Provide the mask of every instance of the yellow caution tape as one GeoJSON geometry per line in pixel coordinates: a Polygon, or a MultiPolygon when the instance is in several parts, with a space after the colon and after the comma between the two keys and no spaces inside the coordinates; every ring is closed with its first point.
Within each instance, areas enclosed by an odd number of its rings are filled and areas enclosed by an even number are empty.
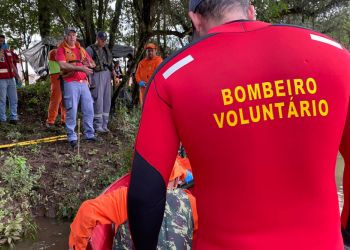
{"type": "Polygon", "coordinates": [[[27,141],[20,142],[9,144],[4,145],[0,145],[0,149],[8,148],[18,146],[27,146],[42,143],[53,142],[57,141],[66,140],[67,138],[67,136],[65,135],[62,135],[58,136],[50,137],[38,139],[27,141]]]}

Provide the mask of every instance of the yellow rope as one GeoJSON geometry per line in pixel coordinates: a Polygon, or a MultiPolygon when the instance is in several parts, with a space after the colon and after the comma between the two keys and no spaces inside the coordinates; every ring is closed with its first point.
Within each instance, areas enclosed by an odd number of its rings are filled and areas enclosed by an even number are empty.
{"type": "Polygon", "coordinates": [[[50,137],[38,139],[27,141],[20,142],[9,144],[4,145],[0,145],[0,149],[8,148],[18,146],[27,146],[42,143],[53,142],[57,141],[66,140],[67,139],[66,135],[62,135],[58,136],[50,137]]]}

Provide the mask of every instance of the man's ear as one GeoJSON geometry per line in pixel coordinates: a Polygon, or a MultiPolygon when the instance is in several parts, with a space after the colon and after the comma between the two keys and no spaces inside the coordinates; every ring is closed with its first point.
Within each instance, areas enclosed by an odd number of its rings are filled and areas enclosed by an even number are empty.
{"type": "Polygon", "coordinates": [[[256,20],[256,11],[254,6],[252,5],[250,5],[248,9],[248,20],[256,20]]]}
{"type": "Polygon", "coordinates": [[[202,24],[201,21],[201,16],[197,13],[193,13],[195,12],[190,11],[188,14],[191,20],[194,27],[197,31],[200,31],[201,29],[202,24]]]}

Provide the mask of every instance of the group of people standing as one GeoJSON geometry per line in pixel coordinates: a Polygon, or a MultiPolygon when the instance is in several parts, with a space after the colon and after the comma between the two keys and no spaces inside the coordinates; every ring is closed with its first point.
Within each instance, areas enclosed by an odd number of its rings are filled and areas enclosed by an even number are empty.
{"type": "MultiPolygon", "coordinates": [[[[63,42],[59,44],[57,49],[51,50],[49,54],[49,69],[51,85],[51,95],[46,126],[50,127],[54,126],[59,110],[61,114],[61,124],[66,126],[68,141],[73,148],[77,145],[77,135],[75,131],[78,106],[79,102],[81,103],[81,109],[83,116],[83,120],[84,138],[89,141],[96,141],[95,132],[100,133],[105,133],[109,132],[108,126],[111,103],[112,87],[111,82],[112,78],[118,78],[121,76],[120,67],[115,70],[112,53],[106,45],[107,35],[104,31],[97,32],[96,43],[91,45],[84,49],[77,40],[77,31],[70,27],[65,29],[63,42]]],[[[155,69],[162,61],[161,57],[156,56],[156,45],[151,43],[145,46],[147,57],[141,61],[136,73],[136,77],[137,81],[140,86],[140,99],[142,100],[147,82],[155,69]]]]}
{"type": "MultiPolygon", "coordinates": [[[[83,116],[83,121],[84,139],[91,141],[96,141],[95,132],[100,133],[108,133],[109,114],[111,105],[112,88],[111,80],[116,78],[118,83],[122,77],[122,71],[120,65],[114,65],[112,53],[106,45],[107,35],[104,31],[97,32],[96,42],[84,49],[77,40],[77,31],[74,27],[69,27],[64,30],[64,39],[57,47],[49,52],[48,57],[48,65],[50,78],[51,92],[48,114],[46,125],[49,128],[54,126],[59,113],[60,113],[60,125],[65,126],[67,133],[68,141],[72,147],[76,147],[78,138],[75,130],[79,103],[81,104],[81,109],[83,116]]],[[[8,97],[10,109],[9,123],[16,124],[18,120],[17,109],[17,100],[16,79],[19,79],[16,66],[17,60],[14,53],[10,51],[7,44],[4,35],[0,35],[0,122],[4,122],[7,120],[6,113],[6,100],[8,97]]],[[[135,75],[137,83],[140,87],[140,103],[142,107],[146,87],[148,81],[155,70],[162,61],[161,57],[156,55],[157,47],[154,43],[150,43],[145,46],[146,56],[139,64],[135,75]]]]}
{"type": "Polygon", "coordinates": [[[47,122],[47,126],[53,126],[57,114],[57,110],[61,103],[60,96],[63,97],[63,104],[66,111],[61,112],[62,116],[61,121],[66,126],[68,141],[72,147],[76,147],[78,137],[75,131],[77,114],[79,102],[81,103],[81,108],[83,116],[84,139],[91,141],[96,141],[94,126],[93,127],[94,113],[93,101],[89,87],[88,76],[93,73],[93,68],[97,67],[94,61],[84,48],[82,48],[77,40],[76,29],[69,27],[64,30],[64,39],[58,46],[57,50],[51,51],[50,54],[52,56],[49,63],[50,69],[49,68],[51,83],[51,89],[52,91],[50,100],[49,111],[47,122]],[[63,95],[59,93],[63,89],[63,95]]]}

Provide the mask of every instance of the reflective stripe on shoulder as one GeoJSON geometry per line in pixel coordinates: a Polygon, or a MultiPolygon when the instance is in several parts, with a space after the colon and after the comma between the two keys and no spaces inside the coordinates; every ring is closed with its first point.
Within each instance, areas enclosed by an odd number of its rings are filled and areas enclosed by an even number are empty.
{"type": "Polygon", "coordinates": [[[324,43],[331,45],[340,49],[343,49],[343,47],[338,43],[327,38],[313,34],[310,34],[312,40],[318,41],[324,43]]]}
{"type": "Polygon", "coordinates": [[[8,69],[0,69],[0,73],[8,73],[9,72],[8,69]]]}
{"type": "Polygon", "coordinates": [[[190,55],[187,56],[179,61],[173,65],[167,70],[163,73],[163,77],[166,79],[168,78],[174,73],[178,70],[180,69],[194,60],[194,58],[190,55]]]}

